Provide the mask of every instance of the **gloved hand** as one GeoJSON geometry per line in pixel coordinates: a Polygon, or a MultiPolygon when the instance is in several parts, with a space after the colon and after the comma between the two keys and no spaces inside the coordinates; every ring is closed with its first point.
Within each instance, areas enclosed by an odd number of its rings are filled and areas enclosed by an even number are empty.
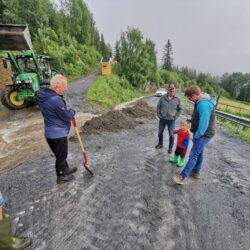
{"type": "Polygon", "coordinates": [[[70,110],[74,115],[75,117],[76,111],[74,109],[70,108],[70,110]]]}

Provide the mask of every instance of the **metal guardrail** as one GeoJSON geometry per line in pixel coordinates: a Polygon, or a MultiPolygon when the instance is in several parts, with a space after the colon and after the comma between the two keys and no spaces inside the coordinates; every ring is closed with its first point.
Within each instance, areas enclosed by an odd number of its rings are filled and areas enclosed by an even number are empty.
{"type": "Polygon", "coordinates": [[[250,119],[245,118],[230,114],[222,111],[216,110],[216,115],[222,118],[226,119],[230,121],[238,124],[242,126],[250,128],[250,119]]]}
{"type": "MultiPolygon", "coordinates": [[[[216,112],[216,116],[218,116],[225,119],[235,123],[239,125],[240,126],[242,126],[250,128],[250,119],[245,118],[230,114],[231,113],[227,113],[216,109],[215,112],[216,112]]],[[[188,103],[188,107],[189,111],[191,106],[193,107],[194,103],[191,101],[189,101],[188,103]]]]}

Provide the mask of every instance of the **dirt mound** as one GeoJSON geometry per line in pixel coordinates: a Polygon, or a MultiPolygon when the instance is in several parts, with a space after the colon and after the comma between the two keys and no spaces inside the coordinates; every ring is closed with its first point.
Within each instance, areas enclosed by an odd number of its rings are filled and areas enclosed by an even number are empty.
{"type": "Polygon", "coordinates": [[[151,119],[155,118],[155,110],[151,107],[145,102],[144,101],[140,101],[133,107],[123,109],[122,111],[124,114],[129,116],[133,118],[142,118],[151,119]]]}
{"type": "Polygon", "coordinates": [[[92,118],[91,120],[86,122],[82,128],[82,132],[85,134],[98,134],[105,131],[117,131],[123,129],[130,129],[134,128],[138,124],[142,124],[144,119],[155,119],[155,110],[151,107],[144,101],[139,101],[135,106],[127,108],[120,110],[110,111],[103,115],[99,117],[92,118]]]}

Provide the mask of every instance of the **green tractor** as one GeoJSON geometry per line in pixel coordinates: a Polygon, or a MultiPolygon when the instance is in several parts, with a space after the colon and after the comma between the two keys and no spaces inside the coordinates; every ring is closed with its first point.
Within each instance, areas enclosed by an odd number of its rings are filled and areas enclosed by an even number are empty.
{"type": "Polygon", "coordinates": [[[0,24],[0,58],[2,67],[10,72],[11,72],[11,84],[4,83],[4,88],[1,94],[1,102],[6,107],[13,110],[22,109],[31,103],[36,103],[37,99],[37,93],[41,86],[50,84],[50,79],[57,73],[51,70],[50,62],[52,59],[47,56],[37,55],[33,52],[29,31],[27,25],[12,25],[0,24]]]}

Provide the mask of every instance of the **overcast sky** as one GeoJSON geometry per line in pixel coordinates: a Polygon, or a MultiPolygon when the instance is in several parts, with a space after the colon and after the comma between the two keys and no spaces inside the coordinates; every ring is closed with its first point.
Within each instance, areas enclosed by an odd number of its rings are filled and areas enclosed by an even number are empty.
{"type": "Polygon", "coordinates": [[[159,61],[162,57],[163,48],[169,38],[173,47],[174,64],[188,67],[215,74],[222,74],[225,72],[250,72],[250,0],[85,0],[94,17],[98,30],[104,34],[105,41],[114,46],[116,40],[119,39],[121,31],[126,31],[128,27],[137,27],[143,32],[144,36],[149,38],[155,42],[159,61]]]}

